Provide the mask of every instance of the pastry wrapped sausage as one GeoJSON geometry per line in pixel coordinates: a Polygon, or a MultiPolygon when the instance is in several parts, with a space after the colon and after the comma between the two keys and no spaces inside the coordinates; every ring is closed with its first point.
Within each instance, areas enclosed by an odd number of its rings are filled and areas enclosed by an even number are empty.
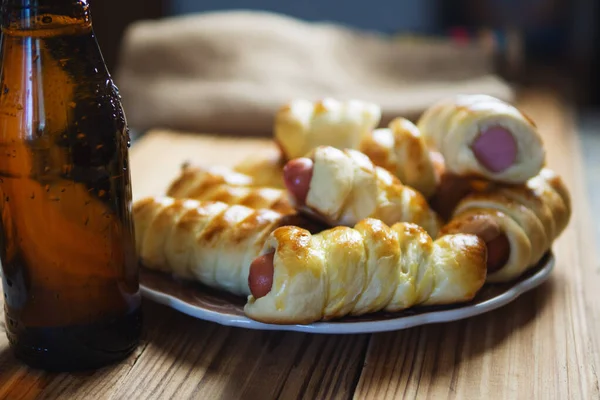
{"type": "Polygon", "coordinates": [[[399,222],[412,222],[422,226],[433,238],[437,235],[440,224],[439,218],[429,207],[425,198],[418,192],[402,183],[385,169],[374,166],[367,156],[357,151],[348,149],[343,151],[330,146],[319,146],[305,157],[289,161],[284,168],[284,179],[290,195],[290,200],[297,210],[310,214],[333,226],[341,225],[352,226],[367,217],[379,219],[389,225],[399,222]]]}
{"type": "MultiPolygon", "coordinates": [[[[451,217],[459,202],[468,195],[475,192],[482,192],[491,190],[501,184],[478,178],[468,177],[455,175],[446,171],[443,162],[436,161],[434,164],[438,181],[437,186],[433,194],[428,200],[430,206],[440,217],[444,221],[448,221],[451,217]]],[[[432,160],[438,153],[431,152],[432,160]]]]}
{"type": "Polygon", "coordinates": [[[379,124],[381,117],[381,111],[378,105],[357,100],[339,101],[331,98],[327,98],[316,102],[300,99],[294,100],[280,109],[275,116],[274,131],[275,140],[280,146],[287,160],[302,157],[318,146],[325,145],[343,149],[357,149],[364,136],[368,134],[379,124]]]}
{"type": "Polygon", "coordinates": [[[419,305],[437,305],[458,303],[471,300],[484,284],[486,275],[486,246],[477,236],[465,234],[449,235],[435,241],[419,226],[409,223],[399,223],[389,227],[376,219],[364,219],[354,227],[336,227],[314,235],[301,228],[290,226],[279,228],[272,232],[260,253],[250,266],[249,285],[252,292],[244,309],[249,317],[262,322],[281,324],[299,324],[338,318],[348,315],[361,315],[382,310],[395,312],[419,305]]]}
{"type": "Polygon", "coordinates": [[[263,187],[268,187],[280,189],[285,189],[282,171],[285,163],[282,152],[273,154],[263,155],[262,154],[249,157],[233,167],[233,170],[239,173],[246,175],[251,178],[254,186],[263,187]]]}
{"type": "Polygon", "coordinates": [[[294,209],[290,205],[285,190],[266,187],[257,187],[252,177],[224,167],[213,167],[205,168],[184,164],[181,169],[180,175],[173,181],[167,190],[166,195],[170,197],[203,200],[218,201],[229,204],[237,204],[257,209],[266,208],[286,214],[294,213],[294,209]]]}
{"type": "Polygon", "coordinates": [[[393,174],[404,184],[414,188],[428,198],[434,193],[437,183],[435,168],[428,149],[417,127],[407,119],[399,117],[391,121],[388,127],[374,130],[370,135],[366,135],[360,145],[360,151],[369,157],[374,164],[387,170],[393,174]]]}
{"type": "Polygon", "coordinates": [[[458,203],[451,221],[441,229],[441,235],[460,232],[478,234],[488,245],[488,282],[506,282],[517,278],[537,263],[550,248],[554,240],[560,235],[567,225],[571,214],[569,194],[560,177],[550,170],[544,169],[540,174],[521,186],[496,187],[488,191],[471,193],[458,203]]]}
{"type": "Polygon", "coordinates": [[[445,100],[433,106],[422,115],[417,124],[428,145],[440,152],[444,158],[448,172],[463,176],[474,176],[505,183],[523,183],[538,174],[545,164],[545,152],[541,138],[534,123],[514,106],[488,95],[461,95],[445,100]]]}
{"type": "Polygon", "coordinates": [[[142,265],[150,269],[166,272],[185,279],[195,280],[213,288],[244,296],[249,295],[248,278],[249,268],[252,261],[258,255],[270,233],[277,228],[289,224],[303,226],[317,232],[319,227],[294,215],[286,216],[271,210],[261,209],[257,210],[239,205],[230,205],[220,202],[177,199],[166,197],[146,197],[133,204],[133,217],[135,225],[136,247],[142,265]]]}

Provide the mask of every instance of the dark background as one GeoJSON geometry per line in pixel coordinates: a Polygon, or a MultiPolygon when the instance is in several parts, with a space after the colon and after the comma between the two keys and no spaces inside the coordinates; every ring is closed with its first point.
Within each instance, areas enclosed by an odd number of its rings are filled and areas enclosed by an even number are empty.
{"type": "Polygon", "coordinates": [[[485,40],[496,48],[498,72],[508,80],[525,84],[550,85],[564,91],[580,104],[586,106],[599,104],[598,56],[600,0],[396,0],[346,1],[305,0],[301,2],[285,2],[278,0],[204,0],[90,0],[96,33],[110,70],[114,71],[118,62],[118,49],[126,26],[135,20],[206,11],[244,8],[279,12],[312,21],[325,20],[338,22],[363,29],[376,30],[391,34],[410,33],[451,36],[458,40],[485,40]]]}

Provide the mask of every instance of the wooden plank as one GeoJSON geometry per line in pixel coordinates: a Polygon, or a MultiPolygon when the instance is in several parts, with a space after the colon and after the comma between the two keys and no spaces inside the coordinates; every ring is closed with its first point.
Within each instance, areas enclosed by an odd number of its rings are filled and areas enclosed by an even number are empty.
{"type": "Polygon", "coordinates": [[[369,335],[332,336],[247,330],[225,327],[192,318],[157,304],[144,302],[145,322],[144,339],[137,352],[124,362],[92,372],[69,374],[49,374],[29,369],[14,360],[5,343],[0,344],[0,399],[58,398],[81,399],[95,398],[108,399],[219,398],[289,398],[301,395],[307,398],[350,398],[359,375],[369,335]]]}
{"type": "Polygon", "coordinates": [[[169,183],[179,172],[181,166],[184,162],[189,161],[199,165],[208,166],[212,165],[233,166],[247,157],[271,154],[277,150],[273,142],[264,138],[248,138],[226,137],[168,132],[170,131],[155,130],[142,137],[132,148],[131,155],[131,169],[134,200],[150,195],[159,195],[163,193],[169,183]]]}
{"type": "Polygon", "coordinates": [[[328,383],[326,377],[341,372],[340,381],[349,383],[337,393],[345,393],[347,398],[351,395],[352,381],[358,372],[360,351],[349,351],[349,348],[366,349],[367,336],[355,336],[338,339],[331,336],[294,333],[279,333],[222,327],[167,310],[163,310],[164,324],[158,331],[132,369],[126,384],[116,389],[115,396],[119,398],[159,399],[164,398],[276,398],[279,394],[289,392],[295,393],[304,392],[309,398],[322,397],[318,395],[321,385],[310,385],[314,381],[328,383]]]}
{"type": "MultiPolygon", "coordinates": [[[[0,399],[53,398],[264,398],[350,398],[355,393],[355,398],[501,398],[588,399],[600,397],[598,386],[600,309],[598,294],[600,275],[593,243],[578,148],[568,110],[552,97],[525,93],[521,106],[537,121],[545,135],[550,163],[565,179],[573,195],[575,209],[571,224],[554,246],[558,262],[552,280],[499,310],[466,320],[374,335],[335,336],[252,331],[225,327],[195,319],[148,301],[144,302],[145,322],[143,343],[131,357],[119,364],[88,373],[72,374],[48,374],[28,369],[12,358],[4,333],[0,331],[0,399]]],[[[131,163],[135,198],[162,192],[183,161],[188,160],[201,164],[229,165],[251,154],[273,151],[272,143],[259,139],[237,139],[174,134],[156,131],[141,139],[131,150],[131,163]]]]}
{"type": "MultiPolygon", "coordinates": [[[[298,393],[308,398],[351,397],[360,371],[369,335],[335,336],[264,332],[222,327],[175,313],[172,320],[143,353],[132,372],[133,380],[116,393],[117,397],[154,398],[256,398],[295,397],[298,393]],[[168,329],[175,326],[180,329],[168,329]]],[[[255,138],[231,138],[191,135],[174,135],[170,132],[154,131],[140,141],[132,152],[132,176],[136,198],[161,193],[176,175],[182,162],[187,161],[202,165],[233,165],[252,155],[269,153],[276,149],[270,140],[255,138]]]]}
{"type": "MultiPolygon", "coordinates": [[[[131,398],[148,399],[171,398],[287,398],[299,396],[309,398],[350,398],[359,376],[370,335],[354,335],[340,336],[256,331],[225,327],[192,318],[147,300],[144,304],[145,321],[143,342],[134,355],[120,364],[84,374],[47,374],[24,367],[11,356],[4,333],[0,338],[0,399],[42,398],[131,398]]],[[[245,139],[241,145],[238,139],[179,134],[157,131],[143,138],[132,147],[131,161],[134,198],[162,193],[170,181],[178,172],[181,163],[188,160],[201,165],[231,165],[252,154],[274,151],[273,143],[262,139],[245,139]]]]}
{"type": "MultiPolygon", "coordinates": [[[[152,336],[153,328],[152,324],[147,324],[141,346],[127,359],[120,363],[94,371],[66,374],[51,374],[29,368],[15,359],[9,349],[3,323],[0,330],[0,399],[33,399],[42,398],[46,399],[63,398],[84,399],[88,398],[109,399],[115,387],[120,385],[145,347],[148,340],[148,336],[152,336]]],[[[145,307],[147,315],[149,307],[145,307]]],[[[2,321],[4,321],[4,316],[2,311],[2,321]]]]}
{"type": "Polygon", "coordinates": [[[520,105],[537,123],[544,136],[550,166],[564,178],[573,196],[574,213],[570,225],[554,245],[557,267],[550,281],[507,306],[482,316],[449,324],[428,326],[400,332],[373,335],[367,354],[365,365],[356,393],[356,398],[451,398],[462,399],[483,398],[506,399],[585,399],[600,398],[598,351],[600,347],[600,275],[589,218],[589,206],[582,176],[581,153],[574,129],[572,111],[550,94],[522,93],[520,105]]]}

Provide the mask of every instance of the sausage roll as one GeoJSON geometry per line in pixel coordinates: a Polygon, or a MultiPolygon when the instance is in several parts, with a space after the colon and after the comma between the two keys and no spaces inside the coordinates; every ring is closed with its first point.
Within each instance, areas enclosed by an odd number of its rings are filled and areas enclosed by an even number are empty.
{"type": "Polygon", "coordinates": [[[506,282],[517,278],[530,268],[538,263],[567,225],[571,214],[569,193],[558,175],[548,169],[544,169],[539,175],[529,180],[525,185],[496,187],[487,191],[472,193],[460,201],[454,212],[452,220],[440,230],[441,235],[461,232],[476,234],[486,242],[488,249],[488,282],[506,282]]]}
{"type": "Polygon", "coordinates": [[[294,215],[286,216],[271,210],[261,209],[257,210],[239,205],[230,205],[220,202],[177,199],[166,197],[146,197],[133,204],[133,217],[135,225],[136,248],[142,264],[147,268],[167,272],[179,277],[200,282],[208,286],[242,296],[249,296],[248,278],[249,268],[252,261],[258,255],[270,233],[277,228],[289,224],[303,226],[316,232],[319,228],[294,215]]]}
{"type": "Polygon", "coordinates": [[[428,200],[430,206],[445,222],[451,218],[454,211],[459,202],[470,193],[487,191],[499,184],[484,179],[471,177],[459,176],[451,173],[447,171],[442,156],[433,150],[430,154],[436,173],[438,183],[433,194],[428,200]]]}
{"type": "Polygon", "coordinates": [[[259,255],[251,264],[249,275],[250,296],[244,310],[249,317],[262,322],[280,324],[300,324],[339,318],[348,315],[361,315],[382,310],[395,312],[416,306],[453,304],[471,300],[484,284],[486,275],[486,245],[475,235],[464,234],[448,235],[434,241],[420,226],[409,223],[399,223],[390,227],[376,219],[364,219],[354,227],[336,227],[314,235],[303,229],[291,226],[279,228],[272,232],[259,255]]]}
{"type": "Polygon", "coordinates": [[[430,209],[425,198],[418,192],[402,183],[385,169],[375,166],[366,155],[355,150],[340,150],[333,147],[322,146],[316,148],[305,157],[289,161],[284,168],[284,179],[290,195],[290,200],[297,210],[310,214],[333,226],[341,225],[352,226],[367,217],[379,219],[389,225],[399,222],[412,222],[424,227],[429,234],[436,237],[440,223],[438,216],[430,209]]]}
{"type": "Polygon", "coordinates": [[[318,146],[325,145],[342,149],[346,148],[357,149],[364,136],[372,131],[379,124],[381,117],[381,111],[378,105],[357,100],[343,101],[328,98],[315,102],[299,99],[293,101],[279,110],[275,116],[274,131],[275,140],[280,146],[287,160],[305,156],[310,151],[318,146]]]}
{"type": "Polygon", "coordinates": [[[262,155],[249,157],[233,167],[234,171],[244,174],[252,178],[253,184],[254,186],[275,188],[280,189],[285,189],[282,172],[285,162],[281,153],[273,155],[263,156],[262,155]]]}
{"type": "Polygon", "coordinates": [[[360,146],[360,151],[367,155],[375,165],[382,167],[392,173],[404,184],[414,188],[428,198],[434,193],[437,183],[435,168],[428,149],[417,127],[407,119],[399,117],[391,121],[388,127],[374,130],[370,135],[365,136],[360,146]]]}
{"type": "Polygon", "coordinates": [[[523,183],[538,174],[545,164],[545,149],[534,122],[512,105],[487,95],[461,95],[445,100],[433,106],[422,115],[417,124],[428,145],[439,151],[444,157],[447,170],[455,175],[480,177],[493,181],[507,183],[523,183]]]}
{"type": "Polygon", "coordinates": [[[166,195],[170,197],[203,200],[219,201],[228,204],[238,204],[257,209],[262,208],[268,208],[282,213],[289,214],[295,212],[288,200],[286,190],[266,187],[257,187],[252,177],[223,167],[203,168],[186,164],[182,166],[180,175],[173,181],[167,190],[166,195]]]}

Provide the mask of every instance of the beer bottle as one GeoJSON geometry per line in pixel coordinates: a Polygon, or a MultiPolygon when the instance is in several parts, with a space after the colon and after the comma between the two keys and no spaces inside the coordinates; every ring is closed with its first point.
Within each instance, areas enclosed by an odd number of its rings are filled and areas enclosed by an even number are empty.
{"type": "Polygon", "coordinates": [[[2,0],[2,26],[0,97],[0,206],[1,216],[0,245],[7,333],[10,344],[17,358],[34,367],[58,371],[94,368],[122,359],[137,346],[141,329],[141,319],[138,271],[131,215],[131,189],[128,159],[129,135],[118,92],[107,70],[94,34],[87,0],[2,0]]]}

